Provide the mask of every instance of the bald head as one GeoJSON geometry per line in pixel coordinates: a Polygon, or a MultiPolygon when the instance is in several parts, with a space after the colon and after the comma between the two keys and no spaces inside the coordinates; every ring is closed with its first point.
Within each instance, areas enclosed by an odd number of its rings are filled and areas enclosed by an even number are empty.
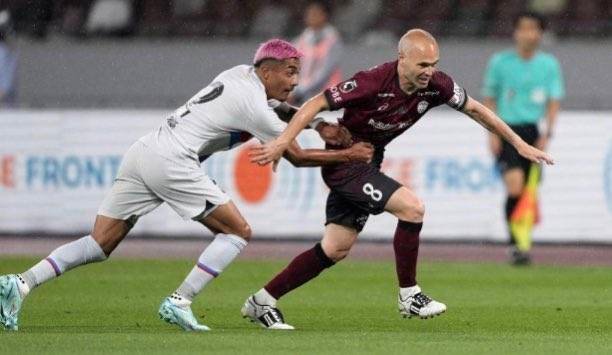
{"type": "Polygon", "coordinates": [[[411,50],[416,49],[422,52],[431,51],[438,51],[438,46],[437,42],[433,36],[428,32],[424,30],[420,29],[412,29],[405,33],[401,38],[398,44],[398,51],[400,55],[408,55],[411,50]]]}
{"type": "Polygon", "coordinates": [[[400,77],[400,83],[407,93],[417,89],[426,88],[436,69],[436,66],[439,60],[439,52],[438,45],[434,37],[429,33],[420,29],[413,29],[403,35],[398,44],[398,73],[400,77]]]}

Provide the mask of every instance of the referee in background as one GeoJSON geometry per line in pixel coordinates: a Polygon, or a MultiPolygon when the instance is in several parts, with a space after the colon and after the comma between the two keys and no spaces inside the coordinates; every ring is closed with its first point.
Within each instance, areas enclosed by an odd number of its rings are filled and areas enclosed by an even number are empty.
{"type": "MultiPolygon", "coordinates": [[[[515,19],[513,36],[515,44],[515,48],[502,51],[493,55],[488,64],[484,78],[483,88],[484,104],[499,115],[523,140],[545,151],[554,133],[554,128],[561,101],[564,95],[564,85],[559,63],[553,55],[539,50],[541,41],[546,25],[544,18],[535,13],[522,13],[515,19]],[[545,124],[539,124],[545,118],[545,124]]],[[[537,219],[536,189],[539,178],[539,167],[522,158],[510,144],[503,142],[495,134],[490,134],[489,141],[491,152],[496,157],[503,179],[507,194],[505,212],[512,247],[511,254],[511,262],[516,265],[526,265],[530,263],[531,233],[532,228],[537,219]]]]}

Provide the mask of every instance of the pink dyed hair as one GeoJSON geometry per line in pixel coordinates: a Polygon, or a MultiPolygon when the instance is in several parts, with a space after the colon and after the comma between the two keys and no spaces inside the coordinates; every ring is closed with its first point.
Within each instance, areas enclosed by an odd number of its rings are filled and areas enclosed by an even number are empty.
{"type": "Polygon", "coordinates": [[[290,43],[284,40],[280,39],[270,39],[260,45],[255,54],[253,60],[253,64],[259,64],[262,60],[267,59],[283,60],[291,58],[300,58],[304,55],[290,43]]]}

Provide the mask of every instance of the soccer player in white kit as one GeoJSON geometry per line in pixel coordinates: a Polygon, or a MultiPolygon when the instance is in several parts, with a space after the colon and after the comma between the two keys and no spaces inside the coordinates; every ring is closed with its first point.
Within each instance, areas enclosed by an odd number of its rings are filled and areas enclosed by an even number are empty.
{"type": "MultiPolygon", "coordinates": [[[[6,329],[17,330],[19,312],[23,300],[32,289],[78,266],[105,260],[127,234],[139,217],[148,213],[165,202],[184,219],[197,221],[209,228],[216,236],[200,256],[196,264],[176,291],[162,301],[159,311],[160,318],[189,331],[210,330],[206,326],[198,323],[190,308],[193,298],[235,259],[251,238],[251,229],[232,201],[200,168],[200,163],[213,153],[233,148],[253,137],[267,143],[282,133],[287,124],[279,120],[279,115],[286,119],[296,110],[283,103],[297,83],[301,54],[289,43],[276,39],[262,44],[256,52],[253,65],[239,65],[220,74],[208,85],[172,114],[157,128],[134,143],[125,154],[113,187],[102,203],[91,234],[57,248],[47,257],[22,274],[0,276],[0,322],[6,329]]],[[[316,149],[302,150],[295,142],[286,157],[297,166],[314,166],[354,160],[370,161],[373,152],[372,147],[365,144],[357,144],[339,151],[316,149]]],[[[326,141],[342,142],[350,146],[350,135],[337,126],[318,122],[316,129],[326,141]]]]}

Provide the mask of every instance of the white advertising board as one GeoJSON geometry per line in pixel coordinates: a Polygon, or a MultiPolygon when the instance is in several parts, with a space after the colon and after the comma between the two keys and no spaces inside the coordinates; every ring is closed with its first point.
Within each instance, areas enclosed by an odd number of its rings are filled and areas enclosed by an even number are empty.
{"type": "MultiPolygon", "coordinates": [[[[0,112],[0,232],[86,233],[90,230],[99,204],[110,187],[124,151],[138,138],[159,124],[167,112],[159,110],[77,110],[59,111],[21,110],[0,112]]],[[[413,189],[424,201],[427,209],[423,234],[423,239],[465,239],[502,241],[506,235],[502,214],[504,194],[500,178],[488,150],[485,131],[467,117],[453,111],[434,110],[415,126],[388,146],[383,171],[413,189]]],[[[534,232],[534,241],[559,242],[612,242],[612,112],[562,112],[550,150],[556,161],[555,166],[545,168],[540,193],[541,222],[534,232]]],[[[327,190],[317,168],[295,168],[283,161],[277,173],[248,163],[245,145],[232,151],[215,154],[201,167],[228,192],[251,225],[257,237],[292,238],[320,238],[323,228],[327,190]]],[[[168,206],[163,205],[152,213],[140,219],[133,233],[163,235],[178,237],[208,234],[200,224],[182,221],[168,206]]],[[[361,238],[376,239],[392,239],[396,221],[391,215],[370,216],[361,238]]],[[[300,135],[300,143],[306,147],[321,147],[321,142],[313,131],[300,135]]]]}

